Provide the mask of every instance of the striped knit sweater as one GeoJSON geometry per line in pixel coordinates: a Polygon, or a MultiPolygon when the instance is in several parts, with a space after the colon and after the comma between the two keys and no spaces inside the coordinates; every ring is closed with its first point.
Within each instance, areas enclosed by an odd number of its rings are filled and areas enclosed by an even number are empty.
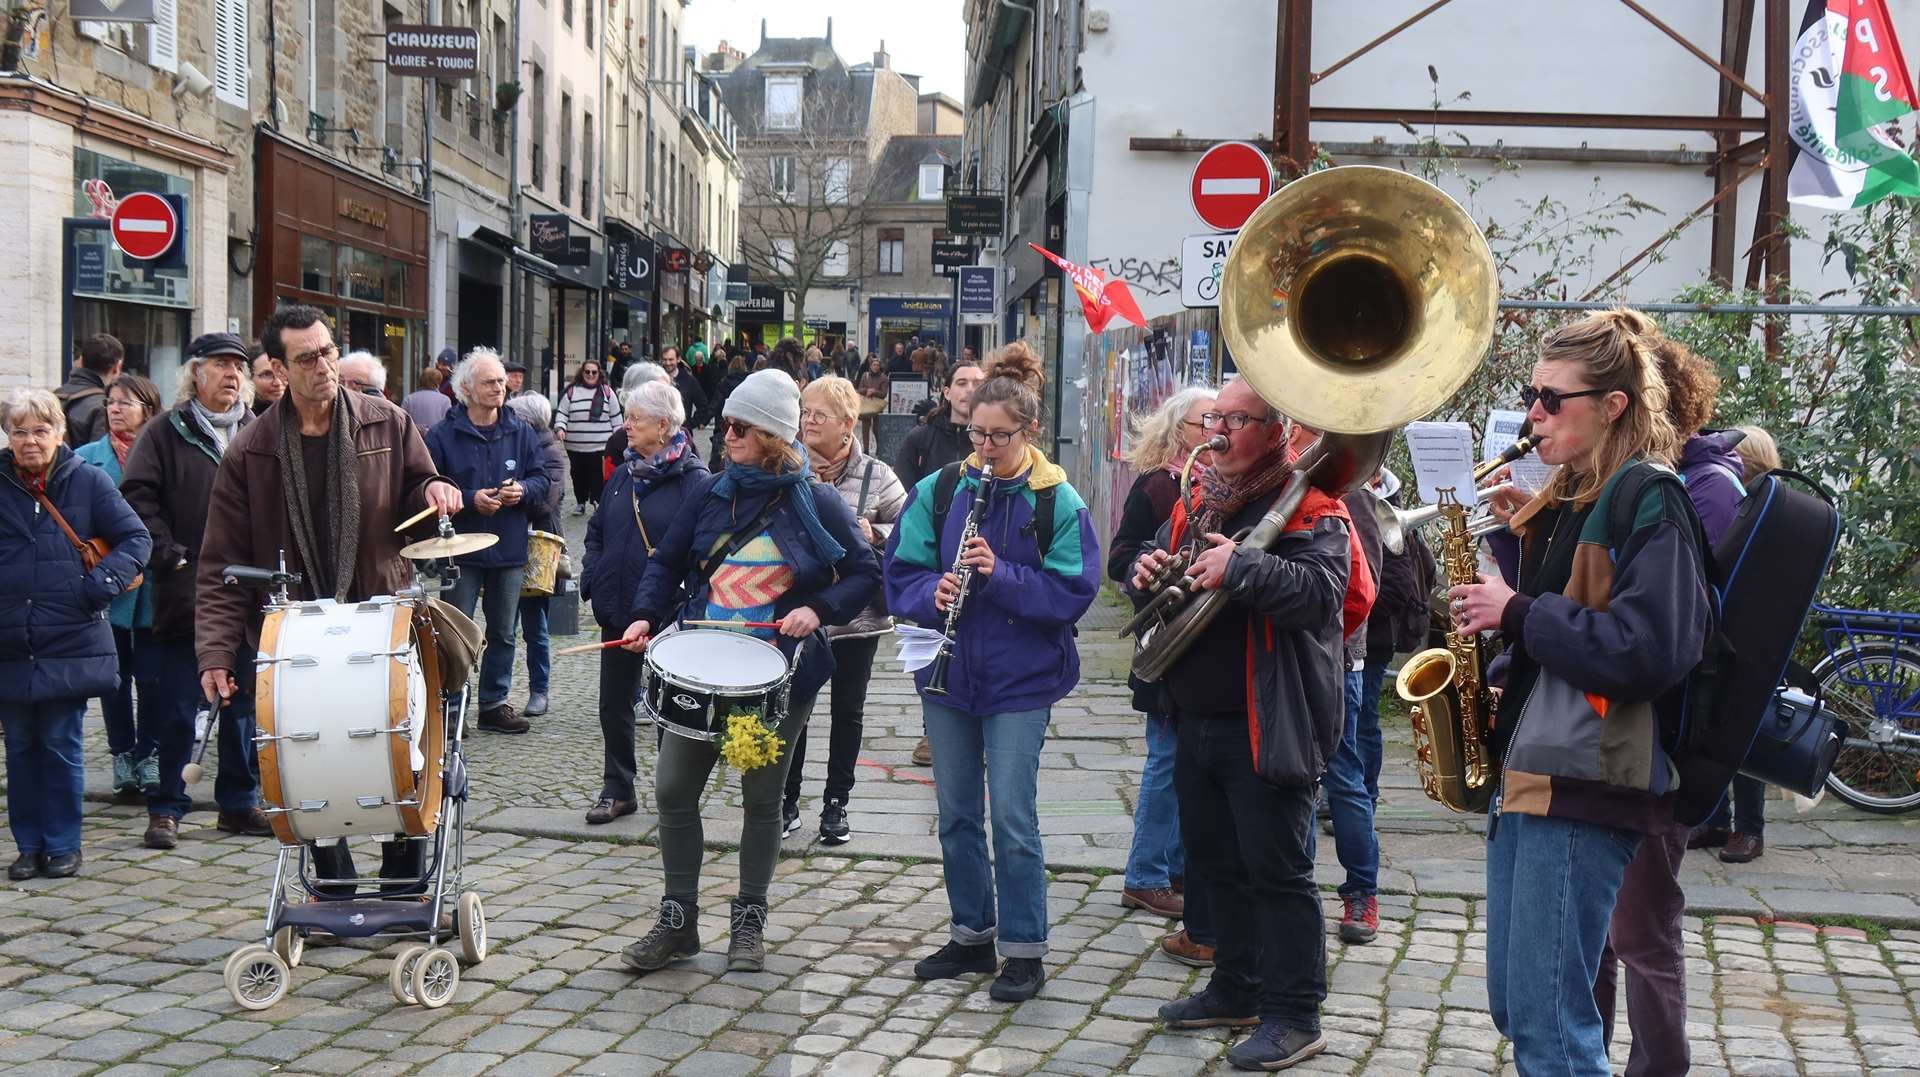
{"type": "Polygon", "coordinates": [[[611,389],[604,387],[573,386],[561,397],[554,422],[556,431],[561,434],[565,450],[572,453],[598,453],[603,451],[613,432],[621,423],[621,409],[611,389]],[[604,394],[598,421],[591,418],[595,392],[604,394]]]}

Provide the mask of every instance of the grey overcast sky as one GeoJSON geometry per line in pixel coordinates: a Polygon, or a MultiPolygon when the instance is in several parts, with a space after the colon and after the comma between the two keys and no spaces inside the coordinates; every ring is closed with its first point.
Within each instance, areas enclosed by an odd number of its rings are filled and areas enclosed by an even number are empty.
{"type": "Polygon", "coordinates": [[[763,17],[770,37],[824,36],[828,18],[832,18],[835,51],[850,65],[869,61],[883,39],[896,71],[921,76],[922,92],[943,92],[958,99],[962,94],[965,30],[959,0],[690,0],[682,14],[681,40],[709,53],[723,40],[750,55],[758,45],[763,17]]]}

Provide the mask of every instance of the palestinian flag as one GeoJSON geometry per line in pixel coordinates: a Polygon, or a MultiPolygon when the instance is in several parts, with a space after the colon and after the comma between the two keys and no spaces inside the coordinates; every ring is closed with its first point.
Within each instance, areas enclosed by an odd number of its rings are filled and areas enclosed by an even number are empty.
{"type": "Polygon", "coordinates": [[[1916,110],[1917,99],[1909,73],[1899,49],[1885,0],[1810,0],[1790,61],[1792,82],[1788,128],[1793,142],[1788,188],[1789,201],[1830,211],[1861,208],[1893,195],[1920,197],[1920,164],[1898,138],[1898,120],[1916,110]]]}

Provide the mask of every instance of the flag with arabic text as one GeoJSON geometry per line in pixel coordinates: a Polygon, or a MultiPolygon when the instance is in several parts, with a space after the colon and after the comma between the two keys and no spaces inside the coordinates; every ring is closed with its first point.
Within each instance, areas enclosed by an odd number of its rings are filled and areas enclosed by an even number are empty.
{"type": "Polygon", "coordinates": [[[1900,120],[1916,110],[1916,92],[1898,45],[1885,0],[1810,0],[1791,56],[1791,90],[1788,125],[1793,144],[1788,186],[1789,201],[1833,212],[1865,207],[1890,196],[1920,196],[1920,166],[1900,137],[1900,120]]]}
{"type": "Polygon", "coordinates": [[[1107,280],[1100,270],[1078,265],[1030,242],[1030,247],[1062,270],[1072,284],[1081,300],[1089,329],[1096,333],[1103,332],[1113,317],[1118,316],[1144,328],[1148,324],[1125,280],[1107,280]]]}

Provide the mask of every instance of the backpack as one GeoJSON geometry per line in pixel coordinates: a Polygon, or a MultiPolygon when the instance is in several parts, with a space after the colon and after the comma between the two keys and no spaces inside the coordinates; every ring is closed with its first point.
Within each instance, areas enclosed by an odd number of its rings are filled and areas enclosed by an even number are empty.
{"type": "MultiPolygon", "coordinates": [[[[1029,527],[1036,540],[1038,552],[1043,564],[1050,551],[1055,531],[1054,507],[1058,487],[1050,486],[1035,491],[1034,517],[1029,527]]],[[[944,525],[962,474],[963,462],[954,462],[943,467],[935,484],[932,504],[933,526],[936,548],[944,533],[944,525]]]]}
{"type": "MultiPolygon", "coordinates": [[[[1797,472],[1776,469],[1754,480],[1725,534],[1709,549],[1690,501],[1681,497],[1693,524],[1714,609],[1714,620],[1702,660],[1686,677],[1678,707],[1662,707],[1662,741],[1680,774],[1674,818],[1681,824],[1697,825],[1713,815],[1753,744],[1840,537],[1839,516],[1828,493],[1817,482],[1797,472]]],[[[1622,476],[1611,501],[1608,524],[1610,549],[1620,550],[1629,536],[1640,495],[1649,483],[1667,481],[1681,487],[1677,474],[1643,464],[1622,476]]]]}

